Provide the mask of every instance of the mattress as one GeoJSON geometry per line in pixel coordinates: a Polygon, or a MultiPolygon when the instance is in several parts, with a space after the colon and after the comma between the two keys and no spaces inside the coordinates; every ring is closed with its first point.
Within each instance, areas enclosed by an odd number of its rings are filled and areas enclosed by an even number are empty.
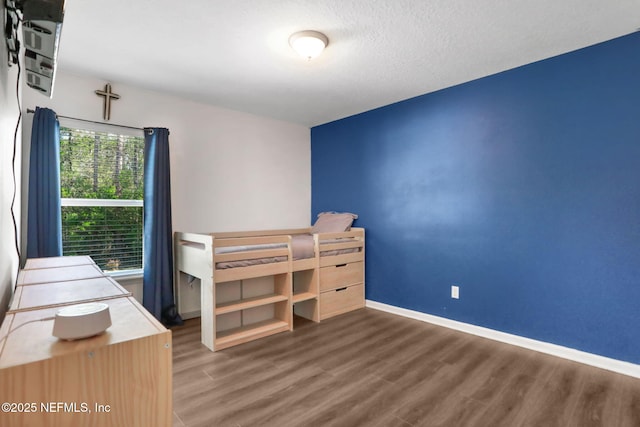
{"type": "MultiPolygon", "coordinates": [[[[292,253],[294,261],[311,258],[315,257],[313,235],[294,235],[292,238],[292,253]]],[[[287,256],[277,256],[275,257],[269,257],[232,261],[216,263],[216,269],[224,269],[274,263],[287,261],[287,256]]],[[[264,244],[244,246],[234,246],[215,248],[215,254],[246,252],[258,250],[286,248],[286,243],[275,243],[273,244],[264,244]]],[[[349,253],[357,252],[359,248],[349,248],[327,251],[321,251],[319,256],[332,256],[349,253]]],[[[344,239],[333,239],[329,240],[321,240],[319,245],[344,242],[344,239]]]]}

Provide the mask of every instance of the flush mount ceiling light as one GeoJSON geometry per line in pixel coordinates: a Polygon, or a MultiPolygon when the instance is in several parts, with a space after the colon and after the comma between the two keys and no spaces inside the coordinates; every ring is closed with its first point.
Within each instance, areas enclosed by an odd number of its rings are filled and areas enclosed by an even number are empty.
{"type": "Polygon", "coordinates": [[[328,44],[328,38],[323,34],[317,31],[308,30],[297,32],[290,36],[289,41],[290,46],[300,55],[306,59],[310,60],[318,56],[328,44]]]}

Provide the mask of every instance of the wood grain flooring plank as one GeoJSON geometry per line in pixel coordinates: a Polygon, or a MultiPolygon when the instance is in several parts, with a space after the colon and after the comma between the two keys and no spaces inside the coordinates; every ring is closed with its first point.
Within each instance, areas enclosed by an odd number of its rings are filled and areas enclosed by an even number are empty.
{"type": "Polygon", "coordinates": [[[413,427],[412,425],[401,419],[392,414],[387,414],[382,416],[378,421],[371,425],[371,427],[413,427]]]}
{"type": "Polygon", "coordinates": [[[183,372],[191,371],[200,367],[212,364],[220,365],[230,363],[230,358],[226,355],[220,352],[216,353],[209,352],[204,346],[188,353],[184,353],[178,357],[173,358],[173,373],[179,375],[183,372]]]}
{"type": "Polygon", "coordinates": [[[458,365],[443,364],[427,381],[421,381],[406,390],[406,396],[404,405],[396,411],[395,415],[411,424],[416,424],[430,418],[439,411],[441,406],[451,406],[450,396],[454,395],[463,387],[465,382],[484,369],[484,365],[490,357],[489,351],[479,351],[467,354],[458,365]]]}
{"type": "Polygon", "coordinates": [[[627,427],[636,427],[640,426],[640,385],[636,384],[633,388],[631,386],[621,399],[622,403],[617,425],[627,427]]]}
{"type": "MultiPolygon", "coordinates": [[[[257,384],[249,392],[249,396],[244,395],[242,399],[238,399],[238,404],[232,403],[227,406],[223,415],[216,416],[215,421],[221,425],[236,423],[243,425],[262,425],[275,414],[284,414],[289,420],[294,416],[290,406],[295,405],[306,412],[314,408],[318,401],[317,397],[308,396],[317,388],[324,384],[325,390],[331,390],[335,383],[334,378],[319,369],[307,369],[299,371],[290,371],[283,374],[268,384],[257,384]],[[313,383],[313,388],[308,386],[313,383]]],[[[274,420],[274,425],[282,424],[274,420]]]]}
{"type": "Polygon", "coordinates": [[[621,420],[630,420],[634,426],[640,426],[640,379],[625,377],[623,379],[623,396],[624,398],[622,406],[622,415],[621,420]]]}
{"type": "Polygon", "coordinates": [[[250,366],[237,366],[235,372],[222,374],[222,370],[214,369],[214,376],[206,372],[212,368],[202,371],[213,380],[203,384],[199,383],[193,392],[175,399],[174,410],[186,425],[199,425],[200,420],[224,418],[226,412],[233,411],[236,407],[245,405],[245,399],[251,401],[268,392],[278,384],[278,379],[285,373],[284,368],[274,365],[264,367],[254,364],[250,366]],[[224,407],[224,411],[219,410],[224,407]]]}
{"type": "Polygon", "coordinates": [[[307,388],[307,390],[300,389],[299,395],[285,397],[288,403],[293,396],[295,401],[288,405],[286,410],[272,413],[271,416],[263,417],[260,425],[276,425],[281,427],[307,425],[324,425],[334,419],[341,420],[346,408],[353,406],[354,399],[360,399],[373,387],[379,386],[381,380],[371,376],[365,375],[354,378],[334,376],[325,372],[320,387],[307,388]]]}
{"type": "Polygon", "coordinates": [[[574,413],[573,419],[569,426],[592,427],[605,427],[603,416],[606,401],[611,391],[608,382],[597,382],[587,381],[579,393],[574,413]]]}
{"type": "Polygon", "coordinates": [[[518,414],[527,412],[527,394],[536,379],[526,374],[521,373],[512,377],[510,381],[506,382],[502,392],[493,400],[488,403],[486,409],[476,420],[479,425],[483,425],[497,427],[512,427],[517,426],[518,414]]]}
{"type": "Polygon", "coordinates": [[[450,406],[446,411],[442,411],[436,419],[430,417],[422,420],[415,425],[418,427],[426,427],[481,426],[476,420],[487,407],[484,403],[459,395],[450,396],[450,406]]]}
{"type": "Polygon", "coordinates": [[[334,390],[331,394],[331,398],[305,416],[303,425],[313,425],[331,427],[363,426],[372,424],[376,418],[388,412],[390,404],[395,404],[400,391],[394,386],[383,380],[369,375],[351,378],[351,381],[339,390],[334,390]]]}
{"type": "Polygon", "coordinates": [[[376,354],[383,348],[396,348],[401,340],[401,332],[397,327],[389,326],[380,327],[375,333],[362,333],[351,339],[339,339],[340,345],[329,352],[322,355],[314,362],[327,371],[338,373],[351,363],[358,363],[361,369],[367,369],[367,364],[372,363],[375,358],[379,359],[376,354]],[[369,363],[362,363],[364,361],[369,363]]]}
{"type": "MultiPolygon", "coordinates": [[[[493,401],[503,393],[504,387],[512,380],[515,375],[524,374],[537,378],[543,377],[550,374],[541,374],[542,365],[538,353],[508,346],[502,343],[495,343],[498,345],[492,346],[492,357],[483,376],[478,377],[479,382],[473,383],[468,383],[468,387],[461,391],[462,395],[467,396],[473,399],[486,403],[493,401]]],[[[551,361],[545,368],[551,370],[554,366],[551,361]]]]}
{"type": "Polygon", "coordinates": [[[399,330],[388,340],[382,345],[375,339],[371,340],[374,344],[358,348],[354,351],[347,352],[348,358],[338,358],[339,362],[332,365],[320,365],[335,375],[370,374],[394,383],[408,373],[410,369],[416,366],[424,367],[431,371],[440,364],[431,363],[426,366],[415,362],[423,360],[430,360],[424,354],[425,350],[435,347],[430,338],[440,336],[436,334],[423,333],[419,330],[410,328],[405,330],[399,330]]]}
{"type": "Polygon", "coordinates": [[[243,426],[264,425],[275,425],[279,426],[294,422],[299,419],[303,419],[312,411],[329,399],[334,390],[341,388],[345,383],[322,370],[304,380],[292,383],[289,387],[269,393],[255,401],[247,402],[242,414],[238,414],[237,419],[243,426]]]}
{"type": "Polygon", "coordinates": [[[443,334],[436,337],[432,340],[424,340],[411,346],[400,349],[404,356],[400,356],[398,360],[392,360],[388,369],[384,371],[379,372],[378,375],[390,382],[409,387],[414,383],[421,378],[425,378],[441,367],[440,356],[451,349],[459,339],[455,334],[443,334]]]}
{"type": "Polygon", "coordinates": [[[432,350],[435,352],[441,350],[436,347],[445,346],[453,338],[447,335],[443,329],[425,329],[418,327],[421,325],[413,325],[410,328],[399,330],[397,336],[393,345],[388,345],[380,346],[376,350],[374,357],[385,360],[396,366],[406,364],[415,358],[417,353],[422,353],[424,358],[428,358],[430,353],[424,354],[432,350]]]}
{"type": "Polygon", "coordinates": [[[189,400],[194,393],[194,390],[206,387],[213,387],[212,378],[201,369],[194,368],[178,375],[174,375],[173,382],[173,394],[174,402],[180,402],[183,400],[189,400]]]}
{"type": "Polygon", "coordinates": [[[601,416],[604,425],[629,426],[640,427],[640,381],[623,375],[609,372],[589,367],[584,367],[591,373],[590,377],[590,381],[595,384],[601,384],[606,388],[601,416]]]}
{"type": "Polygon", "coordinates": [[[558,370],[554,370],[552,375],[538,382],[534,385],[528,398],[529,400],[528,409],[521,422],[522,427],[546,426],[551,427],[566,427],[571,421],[578,396],[578,392],[581,388],[581,378],[578,374],[578,370],[576,366],[569,366],[558,370]]]}
{"type": "Polygon", "coordinates": [[[462,426],[485,427],[591,426],[640,427],[640,380],[452,330],[369,309],[361,309],[317,323],[296,319],[296,331],[279,334],[213,353],[199,342],[199,319],[192,319],[173,329],[173,351],[174,423],[175,427],[222,426],[310,427],[343,426],[353,427],[462,426]]]}

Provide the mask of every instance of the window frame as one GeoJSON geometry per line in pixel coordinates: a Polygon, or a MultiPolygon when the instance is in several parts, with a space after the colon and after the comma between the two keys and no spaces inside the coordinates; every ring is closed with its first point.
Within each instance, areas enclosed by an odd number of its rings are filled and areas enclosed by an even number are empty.
{"type": "MultiPolygon", "coordinates": [[[[141,128],[138,133],[133,129],[105,123],[96,123],[68,118],[59,118],[59,124],[60,128],[68,128],[91,132],[113,134],[144,139],[144,132],[141,128]]],[[[78,198],[60,198],[61,207],[140,207],[144,209],[144,199],[100,199],[78,198]]],[[[110,270],[102,270],[107,276],[130,279],[143,277],[144,273],[144,224],[141,235],[142,239],[142,266],[138,269],[118,270],[114,271],[110,270]]],[[[59,186],[62,187],[61,181],[59,186]]]]}

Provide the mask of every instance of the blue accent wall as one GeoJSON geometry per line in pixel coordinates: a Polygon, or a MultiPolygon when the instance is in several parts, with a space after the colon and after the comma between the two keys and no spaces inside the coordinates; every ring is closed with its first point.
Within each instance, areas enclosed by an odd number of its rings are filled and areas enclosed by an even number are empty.
{"type": "Polygon", "coordinates": [[[611,41],[312,128],[312,215],[328,210],[350,211],[360,215],[355,225],[367,227],[366,266],[366,299],[389,304],[635,363],[640,363],[640,32],[611,41]],[[460,286],[460,300],[450,299],[451,285],[460,286]]]}

